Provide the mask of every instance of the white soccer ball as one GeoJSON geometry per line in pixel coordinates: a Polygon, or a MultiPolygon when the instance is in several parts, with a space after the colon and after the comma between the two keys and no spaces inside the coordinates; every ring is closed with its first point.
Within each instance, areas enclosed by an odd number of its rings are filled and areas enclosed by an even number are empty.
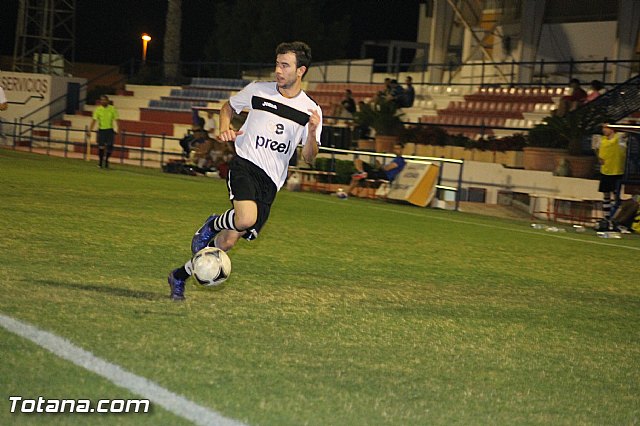
{"type": "Polygon", "coordinates": [[[198,283],[204,286],[216,286],[221,284],[230,276],[231,270],[231,260],[225,251],[214,247],[206,247],[194,255],[192,259],[192,275],[198,283]]]}

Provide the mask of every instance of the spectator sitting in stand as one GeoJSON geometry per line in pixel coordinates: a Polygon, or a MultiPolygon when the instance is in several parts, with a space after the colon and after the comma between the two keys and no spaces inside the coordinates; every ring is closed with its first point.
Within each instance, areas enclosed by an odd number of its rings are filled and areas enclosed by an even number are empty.
{"type": "Polygon", "coordinates": [[[635,232],[640,233],[640,204],[636,198],[631,198],[623,201],[618,209],[612,218],[614,229],[618,229],[620,232],[625,233],[635,232]]]}
{"type": "Polygon", "coordinates": [[[349,89],[345,89],[345,96],[341,102],[341,112],[340,116],[352,117],[356,110],[356,104],[355,100],[352,95],[352,91],[349,89]]]}
{"type": "Polygon", "coordinates": [[[586,97],[584,101],[586,103],[591,101],[595,99],[605,92],[604,84],[601,81],[597,80],[593,80],[590,85],[590,90],[586,97]]]}
{"type": "Polygon", "coordinates": [[[579,80],[575,78],[570,80],[570,84],[571,94],[563,96],[560,100],[556,113],[558,116],[563,117],[566,113],[574,110],[584,103],[586,98],[587,98],[587,94],[585,90],[581,88],[581,84],[579,80]]]}
{"type": "Polygon", "coordinates": [[[385,98],[383,99],[389,98],[387,97],[391,95],[391,78],[388,77],[384,79],[384,89],[378,92],[377,95],[380,98],[385,98]]]}
{"type": "Polygon", "coordinates": [[[210,110],[206,111],[207,117],[204,123],[204,129],[207,133],[209,138],[215,138],[216,136],[216,125],[214,117],[214,112],[210,110]]]}
{"type": "Polygon", "coordinates": [[[390,93],[387,97],[387,100],[393,101],[398,107],[402,107],[404,103],[404,90],[401,85],[396,81],[398,80],[392,79],[390,86],[390,93]]]}
{"type": "Polygon", "coordinates": [[[196,149],[198,145],[202,144],[206,140],[207,136],[206,133],[200,125],[194,124],[190,130],[187,135],[182,138],[179,143],[183,149],[183,157],[189,157],[191,151],[196,149]]]}
{"type": "Polygon", "coordinates": [[[230,161],[234,154],[230,144],[221,142],[217,140],[205,137],[204,141],[195,147],[190,153],[187,165],[192,170],[198,173],[206,174],[208,172],[213,172],[217,171],[219,176],[226,179],[228,171],[226,164],[230,161]]]}
{"type": "Polygon", "coordinates": [[[412,76],[407,76],[405,81],[406,87],[404,90],[404,93],[401,105],[401,107],[409,108],[413,106],[415,99],[415,90],[412,84],[412,76]]]}
{"type": "Polygon", "coordinates": [[[363,183],[365,179],[393,181],[406,165],[406,160],[401,156],[403,147],[400,143],[394,146],[394,153],[397,156],[389,163],[382,165],[376,161],[376,165],[375,168],[358,158],[354,160],[354,166],[357,171],[352,177],[348,193],[350,195],[355,195],[355,188],[363,183]]]}

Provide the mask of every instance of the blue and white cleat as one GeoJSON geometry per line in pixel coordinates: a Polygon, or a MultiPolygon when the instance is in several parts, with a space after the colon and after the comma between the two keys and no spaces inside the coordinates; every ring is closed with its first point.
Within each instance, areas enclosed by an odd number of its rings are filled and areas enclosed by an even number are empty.
{"type": "Polygon", "coordinates": [[[185,300],[184,292],[185,288],[185,281],[177,279],[175,276],[176,269],[169,274],[168,279],[168,283],[170,287],[170,298],[175,301],[181,301],[185,300]]]}
{"type": "Polygon", "coordinates": [[[207,219],[200,229],[193,235],[191,246],[192,254],[194,254],[208,246],[212,239],[216,236],[218,232],[214,231],[211,226],[212,222],[220,216],[215,214],[207,219]]]}

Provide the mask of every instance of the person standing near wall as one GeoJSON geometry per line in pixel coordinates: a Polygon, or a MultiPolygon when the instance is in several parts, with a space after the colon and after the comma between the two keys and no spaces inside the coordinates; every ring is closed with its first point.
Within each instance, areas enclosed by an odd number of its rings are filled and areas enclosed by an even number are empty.
{"type": "MultiPolygon", "coordinates": [[[[6,111],[8,108],[8,102],[3,88],[0,85],[0,111],[6,111]]],[[[6,138],[3,131],[2,124],[2,120],[0,117],[0,138],[4,140],[6,138]]]]}
{"type": "Polygon", "coordinates": [[[8,109],[8,102],[3,88],[0,85],[0,111],[4,111],[8,109]]]}
{"type": "Polygon", "coordinates": [[[100,96],[100,105],[94,111],[91,124],[87,133],[89,138],[97,122],[98,128],[97,141],[99,153],[99,168],[109,168],[109,159],[113,151],[114,140],[118,125],[118,113],[116,109],[111,103],[107,95],[100,96]]]}
{"type": "Polygon", "coordinates": [[[603,193],[603,211],[604,219],[598,226],[599,230],[613,230],[613,224],[611,219],[621,202],[620,195],[625,166],[626,156],[626,144],[624,139],[621,134],[616,132],[607,122],[602,125],[603,134],[596,149],[597,156],[600,163],[600,170],[601,176],[598,190],[603,193]],[[613,200],[611,196],[613,193],[613,200]]]}

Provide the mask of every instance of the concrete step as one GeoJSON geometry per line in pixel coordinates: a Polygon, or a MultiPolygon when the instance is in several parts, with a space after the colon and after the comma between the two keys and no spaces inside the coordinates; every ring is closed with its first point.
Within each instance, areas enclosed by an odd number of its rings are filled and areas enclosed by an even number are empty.
{"type": "Polygon", "coordinates": [[[148,100],[155,99],[159,99],[164,96],[169,96],[172,89],[181,89],[181,86],[152,86],[142,85],[128,84],[125,86],[127,91],[132,91],[135,98],[148,100]]]}

